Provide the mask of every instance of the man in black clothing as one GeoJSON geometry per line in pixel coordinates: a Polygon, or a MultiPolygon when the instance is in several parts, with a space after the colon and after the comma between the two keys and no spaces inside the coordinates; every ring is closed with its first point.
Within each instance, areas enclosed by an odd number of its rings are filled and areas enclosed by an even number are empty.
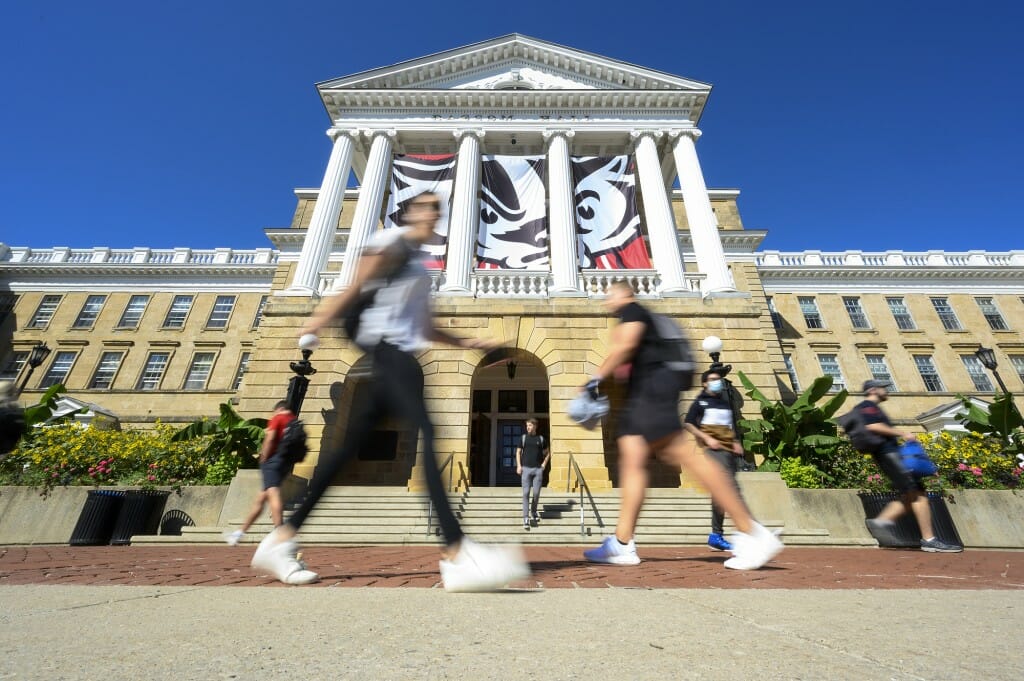
{"type": "MultiPolygon", "coordinates": [[[[735,477],[743,462],[744,450],[736,435],[732,405],[725,395],[723,377],[712,368],[702,375],[703,391],[692,404],[685,418],[685,426],[704,447],[707,455],[719,463],[728,475],[736,492],[741,494],[735,477]]],[[[723,536],[724,510],[712,499],[711,533],[708,538],[708,546],[715,550],[732,551],[732,544],[723,536]]]]}
{"type": "Polygon", "coordinates": [[[517,473],[521,475],[522,487],[522,507],[523,529],[529,531],[531,515],[534,523],[539,523],[538,506],[544,471],[549,458],[550,452],[543,437],[537,433],[538,422],[535,418],[531,418],[526,421],[526,432],[523,436],[520,446],[516,449],[517,473]],[[528,504],[532,488],[532,508],[528,504]]]}
{"type": "Polygon", "coordinates": [[[862,385],[866,399],[856,406],[866,429],[882,438],[881,444],[871,453],[876,463],[902,497],[889,503],[876,518],[867,520],[866,525],[873,536],[882,543],[892,543],[896,519],[908,512],[914,512],[921,534],[921,550],[928,552],[959,552],[963,550],[961,546],[947,544],[936,537],[933,530],[929,500],[922,482],[905,469],[900,456],[899,438],[909,441],[916,441],[915,434],[894,429],[888,417],[880,407],[880,403],[888,399],[888,382],[878,380],[868,380],[862,385]]]}

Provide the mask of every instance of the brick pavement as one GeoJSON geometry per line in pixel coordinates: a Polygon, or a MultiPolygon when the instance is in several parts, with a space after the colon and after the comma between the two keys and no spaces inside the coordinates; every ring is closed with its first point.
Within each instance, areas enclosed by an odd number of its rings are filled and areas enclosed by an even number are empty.
{"type": "MultiPolygon", "coordinates": [[[[843,548],[790,547],[764,569],[744,573],[723,568],[724,555],[699,547],[654,547],[642,550],[643,563],[632,568],[589,564],[582,560],[580,547],[529,547],[525,549],[534,571],[532,579],[514,586],[552,588],[674,588],[919,589],[1024,589],[1024,552],[975,550],[957,554],[926,554],[920,551],[843,548]]],[[[69,546],[0,546],[0,585],[47,584],[185,586],[285,586],[249,568],[253,547],[208,546],[70,547],[69,546]]],[[[408,587],[431,588],[439,585],[437,548],[428,546],[312,547],[304,549],[304,559],[323,579],[316,587],[408,587]]]]}

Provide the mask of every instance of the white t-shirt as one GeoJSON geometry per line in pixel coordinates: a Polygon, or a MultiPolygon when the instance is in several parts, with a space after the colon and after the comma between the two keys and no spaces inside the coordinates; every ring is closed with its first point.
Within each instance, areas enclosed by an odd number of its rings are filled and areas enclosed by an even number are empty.
{"type": "MultiPolygon", "coordinates": [[[[432,328],[431,293],[431,278],[422,263],[423,253],[416,248],[407,262],[392,279],[378,290],[373,303],[362,315],[357,341],[362,347],[368,347],[384,341],[406,352],[420,351],[430,345],[429,334],[432,328]]],[[[408,231],[405,227],[380,230],[367,241],[366,250],[371,252],[385,250],[394,245],[408,231]]],[[[368,286],[380,285],[380,282],[368,282],[368,286]]]]}

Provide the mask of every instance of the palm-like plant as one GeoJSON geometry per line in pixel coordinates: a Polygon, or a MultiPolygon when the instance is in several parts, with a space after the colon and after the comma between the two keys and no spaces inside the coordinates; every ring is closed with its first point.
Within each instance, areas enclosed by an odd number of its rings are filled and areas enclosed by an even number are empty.
{"type": "Polygon", "coordinates": [[[820,406],[814,404],[829,392],[833,382],[831,376],[820,376],[790,406],[779,401],[773,402],[760,392],[743,372],[737,373],[749,396],[760,404],[761,419],[741,420],[739,424],[744,432],[743,443],[746,450],[763,457],[762,470],[777,471],[782,459],[799,457],[806,464],[815,465],[821,472],[822,466],[817,464],[833,452],[844,440],[837,436],[837,425],[831,420],[848,396],[847,390],[841,390],[820,406]]]}
{"type": "Polygon", "coordinates": [[[217,422],[204,418],[189,425],[172,435],[171,441],[180,441],[203,437],[210,437],[209,443],[203,453],[211,462],[234,454],[240,458],[242,467],[251,468],[256,466],[256,460],[262,441],[267,420],[262,418],[243,419],[228,403],[221,403],[220,408],[220,416],[217,422]]]}
{"type": "Polygon", "coordinates": [[[964,395],[957,395],[966,410],[956,414],[959,421],[969,430],[985,436],[996,438],[1002,442],[1004,454],[1011,457],[1024,452],[1024,420],[1009,393],[1004,393],[995,398],[986,412],[964,395]]]}

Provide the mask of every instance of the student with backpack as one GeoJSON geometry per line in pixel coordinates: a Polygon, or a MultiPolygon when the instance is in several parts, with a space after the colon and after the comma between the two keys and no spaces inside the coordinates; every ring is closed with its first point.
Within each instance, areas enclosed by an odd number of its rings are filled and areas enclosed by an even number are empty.
{"type": "MultiPolygon", "coordinates": [[[[224,539],[229,545],[234,546],[241,542],[247,532],[263,512],[265,506],[269,503],[272,522],[275,528],[283,523],[283,499],[281,495],[281,487],[284,480],[291,474],[296,462],[290,446],[286,446],[285,437],[289,430],[301,432],[302,425],[290,410],[286,401],[282,400],[275,404],[273,414],[265,429],[259,460],[263,489],[256,497],[253,507],[240,528],[224,535],[224,539]]],[[[297,439],[294,434],[288,437],[289,442],[297,439]]],[[[304,447],[304,436],[302,442],[304,447]]]]}
{"type": "Polygon", "coordinates": [[[648,483],[647,463],[652,451],[686,467],[711,494],[716,502],[731,518],[739,531],[731,538],[733,557],[724,562],[726,567],[734,569],[758,569],[782,550],[783,545],[774,534],[755,521],[721,466],[687,444],[678,409],[679,392],[692,386],[692,361],[689,367],[682,360],[688,353],[680,339],[682,330],[658,333],[667,318],[654,314],[636,302],[632,288],[627,281],[616,281],[610,285],[604,304],[621,321],[613,330],[609,352],[592,379],[579,390],[594,393],[601,382],[626,363],[632,363],[628,381],[626,402],[619,419],[617,437],[621,506],[615,533],[606,538],[599,547],[584,552],[586,559],[593,562],[632,566],[640,562],[634,539],[634,532],[648,483]]]}
{"type": "Polygon", "coordinates": [[[516,450],[517,473],[521,476],[522,488],[522,507],[523,529],[528,531],[531,527],[530,520],[539,525],[540,518],[538,512],[539,498],[545,469],[549,459],[550,451],[543,436],[537,433],[538,421],[534,417],[526,420],[526,428],[527,432],[523,434],[520,445],[516,450]],[[532,507],[529,503],[532,489],[532,507]]]}

